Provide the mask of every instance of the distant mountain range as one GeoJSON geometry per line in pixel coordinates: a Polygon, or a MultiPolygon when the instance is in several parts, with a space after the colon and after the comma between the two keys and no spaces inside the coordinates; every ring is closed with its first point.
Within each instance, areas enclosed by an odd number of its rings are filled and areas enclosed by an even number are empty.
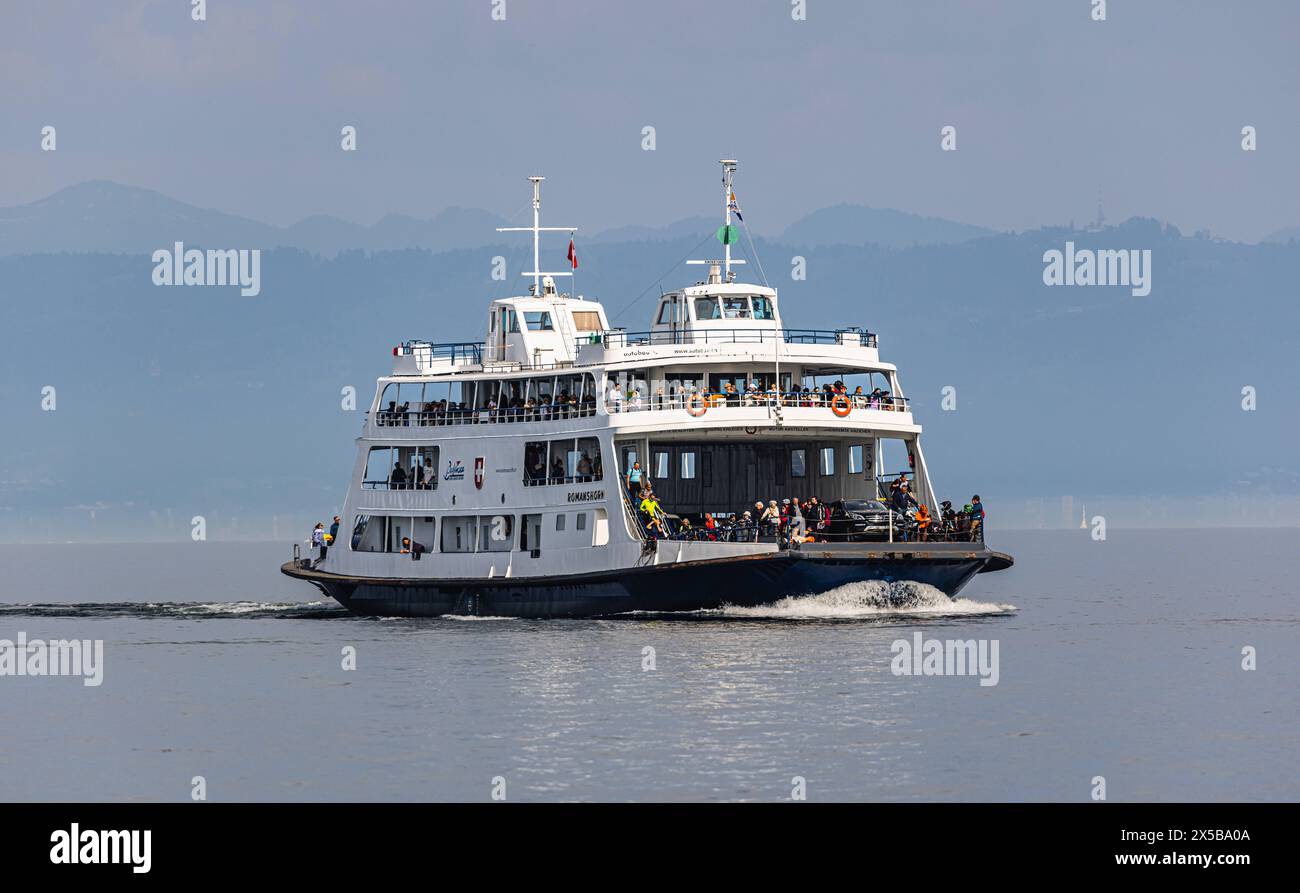
{"type": "Polygon", "coordinates": [[[862,245],[873,244],[894,248],[902,248],[929,245],[956,244],[995,234],[996,230],[932,217],[924,217],[896,210],[871,208],[857,205],[842,204],[813,212],[787,227],[778,240],[784,243],[803,246],[862,245]]]}
{"type": "Polygon", "coordinates": [[[1300,241],[1300,226],[1295,226],[1281,229],[1274,232],[1263,238],[1260,242],[1267,243],[1287,243],[1291,241],[1300,241]]]}
{"type": "Polygon", "coordinates": [[[342,250],[459,249],[491,243],[495,228],[508,222],[486,211],[450,207],[429,220],[391,214],[368,227],[330,216],[312,216],[283,228],[181,202],[151,190],[104,181],[89,181],[63,189],[48,197],[26,205],[0,208],[0,255],[73,252],[146,253],[181,240],[192,246],[296,248],[331,257],[342,250]]]}
{"type": "MultiPolygon", "coordinates": [[[[0,255],[51,253],[146,253],[179,240],[193,246],[295,248],[329,257],[346,250],[378,251],[412,249],[447,251],[503,243],[495,228],[512,223],[488,211],[450,207],[428,219],[389,214],[370,227],[326,215],[311,216],[284,228],[247,218],[190,205],[151,190],[99,180],[81,183],[29,204],[0,208],[0,255]]],[[[873,244],[894,248],[958,243],[995,233],[987,228],[901,212],[846,204],[815,211],[790,225],[776,241],[805,247],[873,244]]],[[[714,232],[719,222],[712,217],[691,217],[660,227],[627,225],[585,237],[585,244],[671,241],[684,238],[704,239],[714,232]]]]}

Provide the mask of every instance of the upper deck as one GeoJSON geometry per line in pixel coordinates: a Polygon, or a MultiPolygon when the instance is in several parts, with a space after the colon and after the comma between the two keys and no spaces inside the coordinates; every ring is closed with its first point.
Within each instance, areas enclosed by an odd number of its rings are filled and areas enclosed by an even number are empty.
{"type": "Polygon", "coordinates": [[[627,362],[639,365],[666,365],[686,359],[712,358],[721,361],[771,361],[777,349],[784,358],[821,360],[855,367],[884,369],[893,367],[879,362],[877,335],[857,326],[831,330],[767,328],[734,328],[724,325],[676,330],[655,329],[630,332],[622,328],[594,330],[572,341],[570,358],[558,359],[551,353],[497,358],[488,341],[441,343],[410,341],[393,348],[393,376],[435,377],[541,371],[583,367],[605,367],[627,362]]]}
{"type": "Polygon", "coordinates": [[[483,341],[447,343],[407,341],[393,349],[393,375],[380,379],[367,434],[402,438],[400,429],[505,423],[616,428],[662,425],[678,430],[733,428],[755,432],[795,423],[906,430],[914,428],[908,403],[901,393],[894,366],[880,361],[877,335],[856,324],[830,329],[790,328],[784,321],[776,288],[738,281],[732,267],[746,262],[730,256],[737,229],[730,224],[736,201],[730,187],[736,163],[724,161],[724,223],[717,235],[725,251],[720,259],[687,261],[707,268],[701,281],[661,294],[650,312],[650,328],[638,331],[612,326],[600,302],[559,291],[555,278],[571,276],[579,264],[571,237],[567,272],[541,272],[539,234],[554,229],[540,226],[540,178],[532,177],[534,200],[533,238],[534,262],[528,294],[491,301],[483,341]],[[830,413],[834,393],[853,399],[830,413]]]}

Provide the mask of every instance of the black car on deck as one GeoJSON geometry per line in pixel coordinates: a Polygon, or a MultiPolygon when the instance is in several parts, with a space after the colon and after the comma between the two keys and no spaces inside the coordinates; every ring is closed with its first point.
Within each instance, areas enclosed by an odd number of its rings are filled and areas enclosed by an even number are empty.
{"type": "Polygon", "coordinates": [[[820,531],[830,542],[841,541],[847,542],[858,541],[883,540],[888,538],[892,516],[892,524],[895,537],[899,536],[906,522],[900,513],[887,507],[882,501],[870,499],[835,500],[830,506],[830,515],[826,528],[820,531]]]}

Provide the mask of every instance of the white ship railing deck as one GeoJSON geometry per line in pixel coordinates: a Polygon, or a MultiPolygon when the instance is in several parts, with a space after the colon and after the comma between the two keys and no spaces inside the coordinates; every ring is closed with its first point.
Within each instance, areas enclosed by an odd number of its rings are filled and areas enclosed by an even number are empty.
{"type": "MultiPolygon", "coordinates": [[[[780,406],[784,409],[820,409],[830,413],[831,405],[823,392],[808,392],[777,394],[768,392],[731,394],[719,393],[652,396],[615,403],[607,400],[601,408],[594,402],[526,407],[480,408],[457,407],[412,409],[405,411],[379,410],[375,415],[375,426],[382,428],[428,427],[545,422],[594,417],[599,414],[628,415],[651,412],[691,410],[700,415],[718,410],[756,408],[780,406]]],[[[848,395],[851,413],[843,418],[847,421],[853,411],[911,412],[910,397],[877,397],[865,395],[848,395]]]]}
{"type": "Polygon", "coordinates": [[[601,364],[604,350],[634,347],[665,347],[691,345],[757,344],[830,345],[848,348],[878,348],[878,335],[861,328],[849,327],[832,330],[757,328],[695,328],[680,330],[629,332],[623,329],[595,331],[574,338],[572,345],[574,360],[564,359],[543,362],[497,357],[498,348],[485,342],[462,342],[434,343],[418,340],[407,341],[393,348],[396,374],[416,374],[455,370],[542,371],[601,364]]]}
{"type": "Polygon", "coordinates": [[[878,348],[878,335],[857,327],[849,327],[833,330],[759,328],[745,328],[727,329],[710,327],[679,330],[661,330],[629,332],[623,329],[613,329],[602,332],[592,332],[588,336],[575,339],[577,349],[594,343],[610,348],[637,346],[666,346],[704,344],[761,344],[781,341],[788,344],[829,344],[858,347],[878,348]]]}

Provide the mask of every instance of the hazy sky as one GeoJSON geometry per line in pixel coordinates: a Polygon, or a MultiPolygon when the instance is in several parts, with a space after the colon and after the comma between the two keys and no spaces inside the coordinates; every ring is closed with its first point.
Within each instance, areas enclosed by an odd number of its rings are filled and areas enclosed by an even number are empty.
{"type": "Polygon", "coordinates": [[[346,3],[208,0],[206,22],[191,21],[189,0],[7,3],[0,10],[0,205],[24,203],[81,180],[101,178],[152,188],[185,201],[282,225],[321,212],[367,223],[391,212],[428,216],[452,204],[516,216],[527,205],[526,175],[544,173],[550,220],[591,230],[632,223],[657,224],[717,210],[717,158],[741,159],[737,191],[747,219],[759,233],[774,233],[809,210],[846,200],[1015,230],[1094,216],[1099,186],[1111,221],[1139,213],[1246,241],[1300,222],[1300,115],[1300,4],[1292,0],[1109,0],[1107,22],[1091,21],[1092,0],[871,0],[807,0],[807,21],[792,21],[790,0],[506,0],[506,22],[492,21],[493,0],[346,3]],[[1242,152],[1240,130],[1247,123],[1258,128],[1259,151],[1242,152]],[[357,126],[359,151],[340,151],[340,127],[357,126]],[[40,128],[57,126],[58,151],[39,151],[40,128]],[[939,130],[957,126],[958,151],[940,152],[939,130]],[[646,125],[656,127],[657,150],[640,148],[646,125]]]}

